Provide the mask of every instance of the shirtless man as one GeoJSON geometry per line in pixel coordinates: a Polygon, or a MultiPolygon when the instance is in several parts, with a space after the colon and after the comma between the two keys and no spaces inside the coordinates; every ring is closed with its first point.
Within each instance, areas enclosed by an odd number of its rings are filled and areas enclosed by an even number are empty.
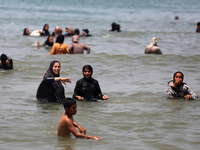
{"type": "Polygon", "coordinates": [[[65,111],[62,115],[59,122],[58,127],[58,131],[57,136],[64,137],[70,137],[70,133],[71,133],[77,138],[83,138],[90,139],[99,140],[102,138],[91,136],[84,135],[86,134],[86,130],[82,127],[76,122],[74,121],[73,116],[74,115],[76,114],[77,110],[77,105],[75,100],[71,98],[66,98],[63,100],[63,104],[65,111]],[[77,127],[79,130],[79,132],[77,131],[75,127],[77,127]]]}

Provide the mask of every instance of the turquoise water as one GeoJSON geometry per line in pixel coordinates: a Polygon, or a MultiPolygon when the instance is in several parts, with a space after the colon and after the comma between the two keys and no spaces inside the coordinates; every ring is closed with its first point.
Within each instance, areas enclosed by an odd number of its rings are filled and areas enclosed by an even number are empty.
{"type": "MultiPolygon", "coordinates": [[[[0,148],[9,150],[22,149],[30,150],[37,149],[70,149],[77,150],[82,149],[131,149],[142,150],[151,149],[168,150],[174,149],[178,150],[199,149],[200,143],[200,121],[199,100],[193,101],[187,101],[183,99],[170,100],[166,98],[167,82],[172,79],[173,72],[180,70],[185,74],[185,81],[198,96],[200,92],[199,86],[200,82],[199,72],[200,68],[200,57],[199,44],[200,34],[196,33],[196,24],[199,20],[199,0],[188,1],[184,0],[165,1],[153,0],[131,0],[117,1],[111,0],[107,1],[77,0],[72,1],[64,0],[51,1],[43,0],[0,0],[0,39],[1,51],[14,59],[14,70],[8,71],[0,71],[0,95],[1,99],[0,112],[0,148]],[[87,130],[87,134],[101,137],[102,141],[97,141],[81,139],[76,139],[72,136],[71,140],[56,137],[58,120],[64,111],[62,105],[54,104],[42,104],[37,102],[35,97],[37,88],[50,63],[54,59],[61,61],[61,77],[71,77],[72,83],[65,86],[65,96],[72,96],[76,81],[82,77],[81,68],[86,64],[91,64],[94,69],[93,77],[99,81],[103,93],[111,98],[107,101],[101,101],[96,103],[78,102],[78,111],[75,120],[87,130]],[[81,29],[88,28],[93,36],[89,38],[80,38],[80,41],[91,47],[91,55],[65,55],[45,56],[50,51],[44,47],[38,48],[34,46],[37,41],[44,42],[46,37],[22,37],[24,27],[28,27],[30,31],[42,28],[45,23],[49,23],[51,33],[58,24],[63,29],[67,26],[81,29]],[[144,55],[144,50],[154,36],[158,37],[158,46],[162,49],[163,55],[144,55]],[[119,23],[123,32],[119,33],[112,33],[108,32],[113,21],[119,23]],[[179,20],[174,20],[175,16],[179,16],[179,20]]],[[[71,44],[71,38],[66,38],[64,43],[71,44]]]]}

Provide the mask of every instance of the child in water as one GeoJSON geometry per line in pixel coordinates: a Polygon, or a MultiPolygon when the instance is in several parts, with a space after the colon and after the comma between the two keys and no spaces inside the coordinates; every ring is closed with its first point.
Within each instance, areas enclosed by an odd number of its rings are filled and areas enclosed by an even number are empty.
{"type": "Polygon", "coordinates": [[[183,82],[184,76],[182,72],[178,71],[176,72],[175,72],[173,76],[173,80],[172,80],[168,82],[167,97],[172,99],[176,97],[184,97],[186,99],[192,99],[196,100],[198,98],[197,94],[192,91],[187,84],[183,82]]]}
{"type": "Polygon", "coordinates": [[[77,110],[77,105],[75,100],[71,98],[66,98],[63,100],[63,104],[65,111],[62,115],[59,122],[58,127],[58,129],[57,136],[64,137],[70,137],[70,133],[71,133],[77,138],[81,138],[90,139],[99,140],[102,138],[91,136],[84,135],[86,134],[86,130],[82,127],[76,122],[74,121],[73,116],[74,115],[76,114],[77,110]],[[79,132],[77,131],[75,127],[77,127],[79,130],[79,132]]]}

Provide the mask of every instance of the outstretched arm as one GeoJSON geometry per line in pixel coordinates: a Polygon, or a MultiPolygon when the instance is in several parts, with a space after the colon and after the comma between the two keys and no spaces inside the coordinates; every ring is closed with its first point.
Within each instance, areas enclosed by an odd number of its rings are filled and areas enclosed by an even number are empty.
{"type": "Polygon", "coordinates": [[[86,130],[77,123],[78,122],[73,121],[74,126],[78,128],[80,133],[84,134],[85,135],[86,134],[86,130]]]}

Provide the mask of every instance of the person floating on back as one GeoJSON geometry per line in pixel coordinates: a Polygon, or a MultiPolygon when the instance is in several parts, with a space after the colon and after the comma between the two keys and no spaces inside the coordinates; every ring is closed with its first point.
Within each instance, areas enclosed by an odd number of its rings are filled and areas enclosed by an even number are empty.
{"type": "Polygon", "coordinates": [[[75,115],[77,111],[77,105],[75,100],[71,98],[66,98],[63,100],[63,104],[65,111],[62,115],[59,122],[58,127],[57,136],[62,137],[70,137],[71,133],[77,138],[81,138],[90,139],[99,140],[102,138],[94,136],[90,136],[86,135],[86,130],[82,127],[73,119],[73,115],[75,115]],[[77,131],[75,127],[77,127],[79,130],[79,132],[77,131]]]}
{"type": "Polygon", "coordinates": [[[178,71],[176,72],[175,72],[173,76],[173,80],[172,80],[168,82],[167,97],[172,99],[178,97],[184,97],[186,99],[192,99],[196,100],[198,97],[198,95],[191,90],[187,84],[183,82],[184,76],[182,72],[178,71]]]}
{"type": "Polygon", "coordinates": [[[145,49],[145,52],[143,53],[148,54],[162,54],[161,50],[160,49],[157,44],[158,42],[157,38],[155,37],[153,37],[151,42],[149,46],[148,44],[145,49]]]}

